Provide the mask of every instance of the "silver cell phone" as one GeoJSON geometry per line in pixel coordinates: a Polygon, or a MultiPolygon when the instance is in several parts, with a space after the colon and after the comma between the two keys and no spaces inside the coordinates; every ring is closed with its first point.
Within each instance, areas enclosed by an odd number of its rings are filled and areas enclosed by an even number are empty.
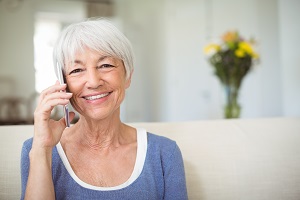
{"type": "MultiPolygon", "coordinates": [[[[56,66],[56,70],[58,79],[60,83],[61,84],[65,84],[65,82],[63,76],[63,71],[59,64],[57,62],[56,66]]],[[[66,105],[64,105],[63,108],[64,114],[66,125],[66,127],[70,127],[69,112],[68,104],[66,105]]]]}

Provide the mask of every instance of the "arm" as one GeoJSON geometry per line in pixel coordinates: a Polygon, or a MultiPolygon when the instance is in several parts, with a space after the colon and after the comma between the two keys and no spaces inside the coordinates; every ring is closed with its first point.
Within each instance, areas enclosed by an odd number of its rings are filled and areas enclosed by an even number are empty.
{"type": "MultiPolygon", "coordinates": [[[[57,121],[50,119],[51,112],[54,107],[58,105],[64,105],[68,103],[72,95],[69,93],[59,92],[66,89],[66,85],[61,85],[57,82],[56,84],[48,88],[41,93],[38,103],[37,107],[34,114],[34,135],[31,149],[29,153],[29,167],[28,178],[25,193],[25,199],[55,199],[55,195],[52,177],[52,170],[51,166],[52,160],[52,149],[59,141],[65,128],[65,122],[63,118],[57,121]]],[[[70,118],[75,117],[73,112],[70,118]]]]}
{"type": "MultiPolygon", "coordinates": [[[[26,188],[29,188],[34,186],[27,185],[29,172],[29,166],[32,165],[32,166],[30,169],[30,170],[34,170],[35,166],[39,166],[30,161],[30,157],[29,153],[32,145],[31,140],[26,140],[28,141],[25,141],[22,148],[21,159],[21,175],[22,193],[21,198],[22,200],[25,198],[25,194],[26,188]]],[[[33,199],[39,195],[37,194],[33,194],[36,196],[28,196],[28,193],[26,198],[28,198],[33,199]]],[[[49,183],[46,183],[50,181],[46,179],[45,184],[47,187],[49,183]]],[[[34,181],[29,181],[30,184],[30,182],[32,183],[34,181]]],[[[32,189],[29,189],[27,190],[32,191],[32,189]]],[[[51,187],[50,190],[48,191],[51,191],[51,187]]],[[[42,184],[44,184],[43,181],[42,184]]],[[[42,191],[41,191],[39,192],[44,192],[42,191]]],[[[43,166],[42,164],[41,166],[43,166]]],[[[38,168],[37,170],[39,170],[38,168]]],[[[49,174],[48,172],[47,174],[49,174]]],[[[50,195],[49,197],[51,197],[50,195]]]]}
{"type": "Polygon", "coordinates": [[[25,199],[39,199],[43,196],[43,199],[55,199],[54,187],[53,185],[51,167],[51,162],[52,152],[51,154],[52,149],[48,151],[43,149],[33,148],[32,148],[29,154],[30,165],[29,172],[28,180],[26,190],[26,194],[25,199]]]}
{"type": "Polygon", "coordinates": [[[188,199],[187,192],[185,175],[184,166],[182,155],[180,150],[176,143],[174,149],[174,150],[165,166],[164,172],[165,188],[165,192],[164,199],[167,200],[177,200],[175,199],[182,200],[186,200],[188,199]]]}

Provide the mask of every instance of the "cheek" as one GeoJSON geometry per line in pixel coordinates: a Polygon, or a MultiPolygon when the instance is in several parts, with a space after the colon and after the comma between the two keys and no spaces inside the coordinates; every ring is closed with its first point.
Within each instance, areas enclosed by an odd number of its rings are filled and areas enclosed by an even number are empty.
{"type": "Polygon", "coordinates": [[[70,79],[72,80],[68,79],[70,80],[67,80],[67,85],[68,91],[74,93],[78,92],[78,89],[79,91],[81,87],[82,89],[82,82],[81,84],[80,80],[70,79]]]}
{"type": "Polygon", "coordinates": [[[124,77],[120,74],[110,74],[112,75],[108,76],[104,79],[103,79],[106,83],[109,86],[116,89],[118,88],[123,89],[127,87],[126,85],[126,81],[124,77]]]}

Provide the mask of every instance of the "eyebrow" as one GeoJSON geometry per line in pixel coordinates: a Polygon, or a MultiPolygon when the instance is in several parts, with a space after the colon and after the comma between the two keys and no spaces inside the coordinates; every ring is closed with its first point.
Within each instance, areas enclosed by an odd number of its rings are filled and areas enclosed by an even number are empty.
{"type": "Polygon", "coordinates": [[[105,60],[107,58],[112,58],[109,56],[101,56],[98,60],[98,62],[105,60]]]}
{"type": "MultiPolygon", "coordinates": [[[[111,58],[111,56],[100,56],[100,57],[97,62],[103,61],[104,60],[108,58],[111,58]]],[[[82,64],[84,63],[80,60],[74,60],[74,63],[77,64],[82,64]]]]}

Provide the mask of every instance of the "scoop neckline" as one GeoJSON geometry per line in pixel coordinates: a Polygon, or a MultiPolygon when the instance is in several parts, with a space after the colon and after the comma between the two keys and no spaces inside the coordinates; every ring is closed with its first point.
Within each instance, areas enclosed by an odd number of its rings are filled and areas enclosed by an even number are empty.
{"type": "Polygon", "coordinates": [[[137,140],[137,152],[135,161],[134,168],[130,176],[125,182],[121,184],[116,186],[108,187],[95,186],[87,183],[83,181],[77,176],[73,170],[65,153],[60,142],[56,145],[57,151],[67,171],[73,180],[81,186],[85,188],[94,190],[105,191],[118,190],[126,187],[133,183],[140,175],[142,171],[145,161],[147,149],[147,133],[145,129],[140,128],[136,128],[137,140]]]}

